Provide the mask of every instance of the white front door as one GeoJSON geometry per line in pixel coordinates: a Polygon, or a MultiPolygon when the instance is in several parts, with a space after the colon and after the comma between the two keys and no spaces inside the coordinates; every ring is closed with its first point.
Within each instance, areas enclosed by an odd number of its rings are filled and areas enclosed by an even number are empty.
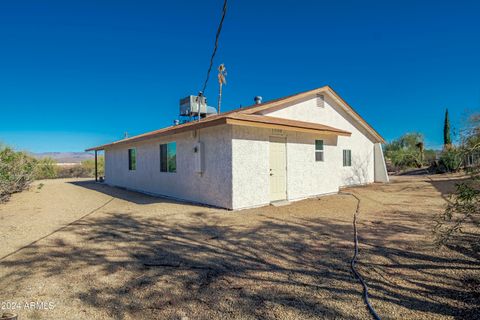
{"type": "Polygon", "coordinates": [[[270,137],[270,141],[269,145],[270,153],[269,157],[270,167],[270,201],[285,200],[286,198],[286,174],[287,170],[286,155],[286,138],[280,137],[270,137]]]}

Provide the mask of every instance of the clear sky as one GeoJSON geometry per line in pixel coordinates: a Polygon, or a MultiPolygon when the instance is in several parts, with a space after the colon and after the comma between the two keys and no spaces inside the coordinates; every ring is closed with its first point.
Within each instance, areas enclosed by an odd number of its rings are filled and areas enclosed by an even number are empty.
{"type": "MultiPolygon", "coordinates": [[[[441,146],[444,111],[448,106],[454,127],[458,127],[466,110],[480,110],[480,1],[276,1],[230,0],[215,66],[224,62],[228,71],[223,103],[223,111],[252,104],[255,94],[268,100],[329,84],[388,140],[410,131],[424,132],[428,146],[441,146]]],[[[170,125],[178,113],[178,100],[189,94],[196,94],[203,85],[223,0],[190,1],[96,0],[73,1],[23,0],[22,1],[0,1],[0,140],[17,148],[35,151],[76,151],[122,138],[125,131],[133,135],[170,125]]],[[[211,105],[216,103],[217,89],[215,72],[206,93],[211,105]]]]}

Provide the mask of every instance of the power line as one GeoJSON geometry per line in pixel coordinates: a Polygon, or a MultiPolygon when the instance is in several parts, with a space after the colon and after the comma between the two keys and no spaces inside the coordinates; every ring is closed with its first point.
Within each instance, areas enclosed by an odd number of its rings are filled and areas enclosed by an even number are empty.
{"type": "Polygon", "coordinates": [[[223,6],[222,15],[217,31],[216,35],[214,48],[211,56],[210,63],[207,73],[206,78],[201,92],[203,95],[205,91],[207,86],[211,70],[213,65],[214,59],[215,56],[218,48],[218,44],[220,35],[225,17],[227,9],[227,0],[225,0],[223,6]]]}

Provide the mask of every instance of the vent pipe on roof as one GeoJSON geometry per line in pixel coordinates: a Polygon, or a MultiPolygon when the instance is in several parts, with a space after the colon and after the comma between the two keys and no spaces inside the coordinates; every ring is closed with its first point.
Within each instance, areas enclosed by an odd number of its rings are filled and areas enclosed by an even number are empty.
{"type": "Polygon", "coordinates": [[[255,104],[261,104],[262,102],[262,97],[260,96],[255,96],[254,98],[255,104]]]}

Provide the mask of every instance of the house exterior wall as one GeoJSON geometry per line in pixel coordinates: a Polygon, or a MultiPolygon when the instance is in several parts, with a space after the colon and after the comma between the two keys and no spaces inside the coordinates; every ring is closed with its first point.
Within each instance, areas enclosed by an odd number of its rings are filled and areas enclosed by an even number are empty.
{"type": "Polygon", "coordinates": [[[375,143],[374,150],[374,159],[375,163],[374,170],[375,176],[374,178],[375,182],[381,182],[388,183],[389,179],[385,161],[382,147],[380,143],[375,143]]]}
{"type": "Polygon", "coordinates": [[[329,100],[325,101],[324,107],[317,106],[317,102],[315,98],[276,111],[263,113],[270,116],[324,124],[351,132],[352,136],[319,135],[315,134],[259,128],[234,126],[232,130],[232,203],[234,209],[239,209],[270,204],[269,163],[269,142],[270,136],[286,136],[287,178],[287,200],[298,200],[318,195],[338,192],[340,187],[345,186],[370,183],[374,181],[374,139],[334,102],[329,100]],[[324,140],[324,162],[315,161],[315,142],[317,140],[324,140]],[[343,149],[349,149],[352,153],[352,167],[343,167],[343,149]]]}
{"type": "Polygon", "coordinates": [[[293,200],[301,199],[316,195],[337,192],[339,185],[336,173],[342,168],[342,153],[337,154],[337,137],[332,135],[316,135],[305,133],[248,127],[233,126],[232,153],[232,163],[233,173],[232,186],[233,208],[239,209],[270,204],[269,146],[270,136],[277,136],[286,137],[287,177],[287,200],[293,200]],[[325,162],[315,162],[315,139],[324,140],[324,150],[325,162]]]}
{"type": "Polygon", "coordinates": [[[327,98],[323,106],[318,106],[316,97],[276,111],[265,111],[263,114],[275,117],[319,123],[351,132],[351,136],[337,136],[333,134],[317,134],[234,125],[225,125],[206,128],[142,142],[109,147],[105,150],[106,172],[105,183],[134,190],[232,209],[239,209],[270,204],[269,141],[272,136],[286,137],[287,178],[286,185],[286,195],[288,200],[298,200],[323,194],[335,193],[343,186],[372,183],[377,177],[383,176],[384,160],[379,158],[379,144],[375,147],[376,139],[334,101],[327,98]],[[177,173],[160,172],[160,159],[159,144],[173,142],[177,142],[177,173]],[[198,141],[203,142],[203,174],[196,173],[193,148],[198,141]],[[137,168],[133,171],[128,170],[128,149],[133,147],[137,148],[137,168]],[[324,161],[315,161],[315,140],[324,140],[324,161]],[[343,167],[343,149],[349,149],[352,153],[352,167],[343,167]]]}
{"type": "Polygon", "coordinates": [[[375,139],[355,120],[340,107],[337,103],[325,96],[324,107],[318,107],[316,97],[289,107],[275,111],[263,113],[268,116],[318,123],[337,128],[351,132],[351,136],[338,136],[337,147],[330,161],[335,161],[339,166],[337,172],[333,173],[338,180],[339,186],[346,186],[370,183],[374,182],[374,149],[375,139]],[[350,149],[352,152],[352,167],[343,167],[343,149],[350,149]]]}
{"type": "Polygon", "coordinates": [[[231,126],[225,125],[221,126],[202,129],[197,131],[196,136],[193,131],[151,140],[118,146],[110,147],[105,150],[105,182],[110,185],[124,187],[133,190],[206,204],[227,208],[232,208],[232,200],[231,193],[232,185],[231,126]],[[165,172],[160,172],[160,157],[159,144],[176,141],[177,155],[177,168],[175,173],[165,172]],[[195,173],[195,161],[193,149],[197,141],[201,141],[203,145],[203,173],[195,173]],[[128,167],[128,148],[136,148],[137,158],[136,170],[130,171],[128,167]]]}

